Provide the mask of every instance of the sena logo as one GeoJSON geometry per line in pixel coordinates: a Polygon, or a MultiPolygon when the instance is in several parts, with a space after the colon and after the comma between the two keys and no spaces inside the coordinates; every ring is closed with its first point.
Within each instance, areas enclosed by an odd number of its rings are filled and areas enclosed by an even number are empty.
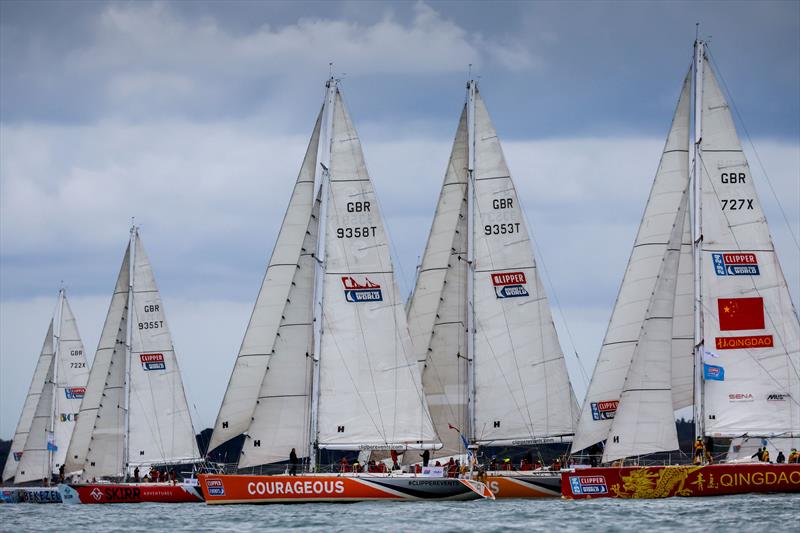
{"type": "Polygon", "coordinates": [[[380,285],[371,281],[365,277],[364,283],[360,283],[350,276],[343,276],[341,279],[343,284],[345,296],[347,301],[352,303],[369,302],[374,302],[383,301],[381,287],[380,285]]]}
{"type": "Polygon", "coordinates": [[[503,273],[495,273],[491,274],[492,282],[497,298],[523,297],[530,295],[525,287],[526,281],[526,277],[524,272],[507,272],[503,273]]]}
{"type": "Polygon", "coordinates": [[[211,478],[206,480],[206,487],[210,496],[224,496],[225,494],[223,483],[221,479],[215,478],[211,478]]]}
{"type": "Polygon", "coordinates": [[[72,387],[70,388],[65,388],[65,395],[67,399],[83,399],[85,392],[85,387],[72,387]]]}
{"type": "Polygon", "coordinates": [[[750,393],[735,393],[728,395],[729,401],[734,402],[749,402],[754,401],[754,396],[750,393]]]}
{"type": "Polygon", "coordinates": [[[787,393],[772,393],[767,395],[766,400],[770,402],[781,402],[786,401],[786,399],[791,397],[791,395],[787,393]]]}

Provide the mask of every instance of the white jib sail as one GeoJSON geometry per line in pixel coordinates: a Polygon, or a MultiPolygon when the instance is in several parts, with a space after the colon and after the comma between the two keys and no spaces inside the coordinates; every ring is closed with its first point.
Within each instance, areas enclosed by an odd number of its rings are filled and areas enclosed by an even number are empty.
{"type": "Polygon", "coordinates": [[[495,130],[480,94],[476,92],[475,104],[474,235],[474,295],[475,341],[474,365],[475,381],[474,437],[478,443],[524,445],[543,437],[573,435],[578,410],[547,299],[534,258],[533,248],[520,203],[495,130]]]}
{"type": "Polygon", "coordinates": [[[572,447],[573,454],[606,439],[614,416],[655,284],[681,198],[689,181],[688,164],[690,108],[691,102],[691,75],[686,76],[658,170],[648,200],[604,340],[582,408],[572,447]]]}
{"type": "Polygon", "coordinates": [[[716,436],[769,435],[800,436],[800,326],[753,182],[753,176],[741,147],[729,108],[708,61],[704,59],[701,148],[703,189],[702,199],[703,253],[702,285],[706,376],[704,382],[705,434],[716,436]]]}
{"type": "Polygon", "coordinates": [[[130,243],[126,249],[101,335],[89,375],[89,379],[67,453],[65,470],[67,474],[81,473],[84,480],[105,477],[123,476],[126,351],[130,272],[130,243]]]}
{"type": "Polygon", "coordinates": [[[53,354],[53,320],[51,319],[48,329],[23,406],[3,471],[2,478],[3,483],[15,476],[31,426],[42,391],[44,387],[53,354]]]}
{"type": "MultiPolygon", "coordinates": [[[[273,442],[275,448],[269,451],[263,430],[270,421],[263,417],[268,416],[266,409],[258,409],[257,417],[254,413],[262,403],[259,397],[271,395],[269,384],[265,378],[270,359],[277,345],[278,333],[287,322],[284,318],[301,259],[314,204],[314,177],[322,116],[320,110],[278,237],[223,399],[209,446],[209,451],[250,429],[251,423],[258,421],[259,429],[255,429],[256,438],[245,444],[242,466],[265,463],[282,453],[281,460],[287,457],[290,450],[280,450],[276,448],[285,444],[283,436],[273,442]],[[260,440],[262,450],[248,449],[260,440]]],[[[289,386],[284,379],[291,380],[292,396],[309,385],[296,382],[294,353],[280,359],[293,359],[291,376],[282,376],[283,372],[272,372],[276,381],[289,386]]],[[[301,400],[290,400],[286,397],[287,416],[292,411],[292,418],[298,415],[294,409],[301,400]]],[[[263,402],[273,408],[277,398],[263,402]]],[[[307,425],[308,417],[304,415],[302,423],[307,425]]],[[[302,449],[308,445],[307,439],[303,444],[302,449]]]]}
{"type": "Polygon", "coordinates": [[[200,460],[195,434],[176,356],[162,301],[155,280],[151,265],[136,230],[133,275],[131,327],[128,440],[129,466],[159,463],[192,463],[200,460]]]}
{"type": "Polygon", "coordinates": [[[395,282],[388,241],[372,184],[365,165],[358,136],[345,109],[340,93],[337,88],[333,112],[330,165],[326,228],[326,260],[321,348],[318,429],[320,447],[332,448],[362,448],[372,446],[431,446],[437,441],[422,389],[418,367],[408,331],[403,301],[395,282]]]}
{"type": "Polygon", "coordinates": [[[442,449],[436,452],[435,456],[449,456],[466,453],[461,437],[450,425],[465,431],[468,426],[467,354],[466,327],[468,266],[467,261],[467,165],[468,149],[467,113],[466,105],[462,111],[431,229],[414,290],[408,306],[408,324],[420,366],[423,385],[434,426],[442,442],[442,449]]]}
{"type": "Polygon", "coordinates": [[[602,462],[610,462],[621,458],[679,449],[673,406],[672,375],[673,313],[688,201],[688,186],[676,215],[673,228],[650,301],[646,315],[620,397],[619,405],[611,426],[604,450],[602,462]]]}
{"type": "MultiPolygon", "coordinates": [[[[311,383],[313,364],[313,299],[316,260],[314,255],[317,241],[318,219],[318,204],[308,221],[308,228],[296,263],[290,289],[281,314],[280,325],[275,335],[266,371],[239,462],[239,468],[288,460],[293,447],[300,456],[304,456],[310,442],[311,383]]],[[[313,165],[305,166],[297,187],[313,186],[313,165]]],[[[316,153],[316,133],[309,147],[309,154],[316,153]]],[[[300,200],[305,204],[305,197],[300,200]]]]}
{"type": "Polygon", "coordinates": [[[51,350],[50,363],[45,383],[40,396],[15,477],[15,483],[22,483],[37,480],[50,480],[49,451],[52,442],[52,435],[50,428],[52,417],[52,409],[54,398],[54,367],[55,359],[51,350]]]}

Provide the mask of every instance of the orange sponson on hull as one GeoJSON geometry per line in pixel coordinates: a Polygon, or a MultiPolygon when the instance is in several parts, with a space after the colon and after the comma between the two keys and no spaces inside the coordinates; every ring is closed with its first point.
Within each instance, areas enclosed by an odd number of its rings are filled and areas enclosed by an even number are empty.
{"type": "Polygon", "coordinates": [[[562,473],[562,496],[571,499],[580,499],[600,497],[627,498],[658,498],[676,496],[714,496],[731,494],[756,493],[800,492],[800,464],[741,463],[697,466],[606,467],[582,469],[577,472],[562,473]]]}
{"type": "Polygon", "coordinates": [[[235,504],[333,502],[348,502],[372,500],[394,500],[417,501],[444,500],[471,500],[483,498],[493,498],[491,491],[481,482],[463,479],[368,475],[304,475],[300,476],[228,475],[199,474],[199,483],[207,504],[235,504]]]}
{"type": "Polygon", "coordinates": [[[536,474],[529,472],[512,472],[500,474],[488,474],[481,479],[488,487],[496,498],[538,498],[561,497],[562,472],[551,472],[536,474]]]}

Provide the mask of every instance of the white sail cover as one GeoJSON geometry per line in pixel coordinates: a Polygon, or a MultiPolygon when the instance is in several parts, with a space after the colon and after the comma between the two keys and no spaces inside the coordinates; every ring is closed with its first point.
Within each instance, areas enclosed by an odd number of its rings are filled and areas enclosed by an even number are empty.
{"type": "Polygon", "coordinates": [[[318,433],[320,447],[346,449],[389,446],[432,447],[437,440],[427,408],[416,360],[407,326],[403,301],[395,282],[388,241],[375,193],[365,165],[358,136],[345,109],[340,92],[337,87],[332,118],[331,146],[326,228],[323,319],[319,370],[320,374],[318,433]]]}
{"type": "Polygon", "coordinates": [[[53,320],[51,319],[45,339],[37,361],[33,376],[24,403],[2,474],[2,482],[7,481],[15,476],[31,426],[41,394],[45,384],[53,355],[53,320]]]}
{"type": "Polygon", "coordinates": [[[775,462],[778,456],[779,452],[783,452],[784,456],[787,460],[792,449],[800,449],[800,438],[796,437],[772,437],[768,439],[764,439],[760,437],[740,437],[731,440],[727,454],[725,458],[726,462],[759,462],[758,457],[753,457],[760,448],[766,447],[769,453],[770,462],[775,462]]]}
{"type": "Polygon", "coordinates": [[[683,195],[647,311],[620,397],[620,402],[609,432],[609,437],[604,447],[603,462],[609,462],[626,457],[666,451],[677,450],[679,446],[674,414],[672,388],[672,377],[673,313],[689,195],[688,186],[683,195]]]}
{"type": "MultiPolygon", "coordinates": [[[[573,454],[607,438],[640,335],[673,227],[682,196],[688,185],[688,166],[691,76],[687,74],[684,83],[661,159],[603,343],[583,405],[572,447],[573,454]]],[[[691,366],[691,355],[687,361],[691,366]]],[[[685,283],[680,285],[686,291],[685,283]]],[[[685,377],[681,372],[675,375],[685,377]]]]}
{"type": "Polygon", "coordinates": [[[84,480],[105,477],[117,477],[123,475],[122,466],[124,454],[124,425],[126,354],[126,342],[128,326],[128,309],[130,274],[130,245],[125,252],[90,373],[88,382],[68,450],[65,465],[66,474],[81,473],[84,480]]]}
{"type": "Polygon", "coordinates": [[[753,183],[753,177],[740,144],[729,108],[708,61],[704,58],[701,155],[702,161],[702,230],[703,236],[702,275],[704,338],[707,368],[715,367],[704,379],[704,405],[706,434],[714,436],[800,436],[800,324],[768,230],[768,226],[753,183]]]}
{"type": "Polygon", "coordinates": [[[314,179],[322,115],[320,112],[283,223],[245,340],[251,354],[238,357],[248,366],[256,353],[267,354],[267,362],[257,398],[248,414],[249,425],[245,425],[247,434],[239,461],[239,468],[288,460],[290,451],[294,448],[299,456],[305,455],[310,442],[311,375],[313,364],[313,303],[316,260],[314,256],[318,232],[318,202],[313,202],[314,179]],[[271,334],[263,338],[271,344],[252,345],[253,334],[266,332],[271,334]],[[272,326],[265,331],[264,323],[268,323],[272,326]]]}
{"type": "Polygon", "coordinates": [[[498,137],[482,99],[476,90],[475,100],[474,239],[474,300],[475,334],[474,370],[475,378],[474,438],[479,444],[529,445],[542,437],[570,435],[574,433],[578,409],[542,282],[535,261],[530,236],[513,182],[506,164],[498,137]]]}
{"type": "Polygon", "coordinates": [[[467,352],[466,324],[467,302],[466,292],[468,271],[467,254],[467,163],[468,151],[467,110],[465,106],[462,112],[425,251],[407,313],[409,328],[422,374],[422,382],[433,422],[442,443],[442,449],[435,452],[435,456],[450,456],[465,453],[462,438],[450,426],[466,431],[468,427],[467,352]]]}
{"type": "Polygon", "coordinates": [[[136,230],[133,275],[131,330],[129,400],[129,466],[159,463],[190,463],[200,461],[199,452],[178,364],[162,301],[155,280],[151,265],[136,230]]]}

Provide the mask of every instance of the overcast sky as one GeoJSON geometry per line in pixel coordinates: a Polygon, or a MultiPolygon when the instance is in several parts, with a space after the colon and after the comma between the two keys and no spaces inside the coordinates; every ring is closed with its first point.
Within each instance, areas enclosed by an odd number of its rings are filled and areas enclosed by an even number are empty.
{"type": "Polygon", "coordinates": [[[410,292],[417,260],[423,251],[459,113],[470,62],[494,120],[529,219],[576,390],[581,399],[587,386],[573,354],[577,351],[589,376],[607,323],[691,55],[696,21],[710,41],[713,60],[731,93],[740,132],[795,304],[800,300],[800,255],[795,240],[800,233],[800,2],[253,2],[20,2],[0,1],[0,439],[12,436],[61,282],[65,282],[89,356],[93,356],[128,236],[130,217],[135,216],[159,283],[198,431],[213,423],[324,92],[329,62],[334,61],[387,221],[402,289],[410,292]]]}

